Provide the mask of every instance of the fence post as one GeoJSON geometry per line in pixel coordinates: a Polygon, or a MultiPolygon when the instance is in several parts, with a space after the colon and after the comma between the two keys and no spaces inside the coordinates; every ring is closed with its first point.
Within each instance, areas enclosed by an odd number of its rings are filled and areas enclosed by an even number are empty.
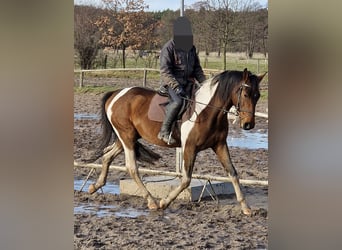
{"type": "Polygon", "coordinates": [[[257,74],[259,74],[259,65],[260,59],[258,57],[257,62],[257,74]]]}
{"type": "Polygon", "coordinates": [[[83,85],[84,73],[81,69],[80,74],[80,78],[79,87],[83,87],[83,85]]]}
{"type": "Polygon", "coordinates": [[[182,153],[182,149],[181,147],[177,147],[176,150],[176,173],[181,173],[182,167],[183,157],[182,153]]]}
{"type": "Polygon", "coordinates": [[[147,73],[146,67],[144,70],[143,83],[143,87],[146,87],[146,83],[147,73]]]}

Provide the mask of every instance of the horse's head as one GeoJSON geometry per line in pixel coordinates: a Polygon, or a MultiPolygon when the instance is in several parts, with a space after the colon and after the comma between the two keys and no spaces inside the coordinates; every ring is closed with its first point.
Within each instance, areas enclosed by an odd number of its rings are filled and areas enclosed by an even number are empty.
{"type": "Polygon", "coordinates": [[[247,71],[246,67],[243,72],[243,76],[241,82],[237,85],[235,93],[237,94],[233,101],[240,119],[240,127],[245,130],[249,130],[255,127],[255,123],[255,116],[254,116],[256,104],[260,96],[259,88],[259,84],[267,72],[261,75],[254,75],[247,71]]]}

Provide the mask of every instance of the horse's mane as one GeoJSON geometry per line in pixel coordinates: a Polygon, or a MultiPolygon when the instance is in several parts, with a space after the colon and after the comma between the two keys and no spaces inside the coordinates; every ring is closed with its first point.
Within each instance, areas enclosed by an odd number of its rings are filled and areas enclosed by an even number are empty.
{"type": "Polygon", "coordinates": [[[230,70],[232,71],[227,70],[214,76],[211,81],[211,86],[218,84],[216,91],[216,96],[222,101],[224,101],[229,95],[232,91],[235,85],[241,82],[243,76],[243,72],[242,71],[230,70]]]}

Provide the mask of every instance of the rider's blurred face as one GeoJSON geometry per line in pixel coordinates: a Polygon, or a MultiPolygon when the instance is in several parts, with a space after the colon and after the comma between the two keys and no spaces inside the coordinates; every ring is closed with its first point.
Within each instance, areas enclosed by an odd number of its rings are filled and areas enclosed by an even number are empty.
{"type": "Polygon", "coordinates": [[[193,37],[192,35],[184,36],[180,36],[176,35],[175,37],[174,35],[175,48],[183,50],[187,52],[192,48],[193,44],[193,37]]]}
{"type": "Polygon", "coordinates": [[[193,44],[193,36],[190,21],[185,17],[179,17],[174,23],[173,35],[173,39],[174,39],[176,49],[180,49],[185,51],[189,51],[192,48],[193,44]]]}

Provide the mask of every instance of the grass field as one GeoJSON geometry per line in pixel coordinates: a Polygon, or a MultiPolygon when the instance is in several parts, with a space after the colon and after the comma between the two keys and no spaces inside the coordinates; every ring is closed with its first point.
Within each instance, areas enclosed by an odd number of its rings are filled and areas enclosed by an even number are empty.
{"type": "MultiPolygon", "coordinates": [[[[227,61],[226,70],[242,70],[246,68],[254,74],[268,72],[268,60],[261,54],[255,54],[254,59],[246,59],[244,53],[228,53],[226,57],[227,61]]],[[[223,57],[218,57],[216,53],[211,53],[206,59],[204,53],[201,52],[199,55],[202,67],[208,76],[212,75],[223,70],[223,57]]],[[[113,78],[143,79],[143,71],[137,71],[131,70],[129,71],[117,71],[95,72],[88,72],[84,73],[84,78],[90,77],[113,78]]],[[[159,69],[159,60],[153,56],[149,56],[141,58],[136,55],[128,53],[126,61],[126,68],[152,68],[159,69]]],[[[120,59],[120,55],[116,55],[114,53],[108,54],[107,65],[107,69],[114,68],[123,68],[120,59]]],[[[89,86],[85,86],[81,88],[75,87],[75,92],[88,92],[88,91],[100,93],[108,91],[108,86],[95,87],[89,86]]],[[[261,99],[268,99],[268,73],[262,81],[262,85],[267,87],[262,88],[261,93],[261,99]]],[[[150,79],[159,80],[160,76],[160,73],[156,71],[148,71],[147,78],[150,79]]],[[[100,69],[104,68],[100,64],[101,58],[98,58],[96,62],[97,67],[94,69],[100,69]]],[[[76,55],[75,57],[75,70],[80,69],[76,55]]],[[[79,73],[75,73],[75,80],[79,80],[79,73]]]]}
{"type": "MultiPolygon", "coordinates": [[[[113,90],[113,87],[111,86],[100,86],[102,87],[96,86],[87,86],[83,87],[74,87],[74,93],[93,93],[100,94],[108,92],[113,90]]],[[[267,100],[268,98],[268,90],[260,90],[260,95],[261,93],[260,100],[267,100]]]]}
{"type": "MultiPolygon", "coordinates": [[[[226,67],[227,70],[242,70],[247,67],[251,72],[256,73],[260,73],[268,71],[268,59],[265,59],[263,55],[257,52],[252,59],[247,59],[244,53],[227,53],[226,58],[227,62],[226,67]]],[[[159,69],[159,59],[155,57],[155,54],[151,54],[150,56],[139,57],[136,53],[131,52],[127,52],[126,64],[126,68],[152,68],[159,69]]],[[[204,52],[200,52],[199,55],[202,68],[216,70],[223,70],[223,59],[222,54],[219,58],[216,53],[212,53],[206,58],[204,52]]],[[[121,54],[113,53],[107,53],[108,56],[107,61],[107,68],[122,68],[123,66],[121,60],[121,54]]],[[[95,69],[103,68],[102,62],[104,57],[104,53],[100,53],[95,62],[95,69]]],[[[75,69],[80,69],[77,56],[75,56],[75,69]]]]}

